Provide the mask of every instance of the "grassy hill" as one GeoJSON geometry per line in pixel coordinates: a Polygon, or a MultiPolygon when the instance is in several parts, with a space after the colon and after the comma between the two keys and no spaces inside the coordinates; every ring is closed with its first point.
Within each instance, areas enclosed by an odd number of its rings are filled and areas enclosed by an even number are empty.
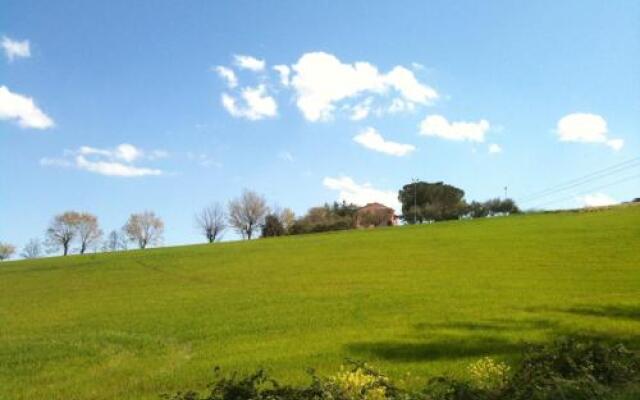
{"type": "Polygon", "coordinates": [[[246,371],[265,365],[276,377],[292,382],[305,379],[305,368],[314,367],[323,372],[334,372],[346,357],[367,360],[398,378],[411,371],[407,384],[416,384],[427,374],[463,371],[468,363],[486,355],[507,360],[517,356],[523,341],[545,341],[566,333],[606,337],[640,346],[640,207],[622,207],[596,212],[544,214],[291,237],[209,245],[201,245],[4,263],[0,265],[0,399],[156,399],[161,392],[206,385],[213,366],[246,371]]]}

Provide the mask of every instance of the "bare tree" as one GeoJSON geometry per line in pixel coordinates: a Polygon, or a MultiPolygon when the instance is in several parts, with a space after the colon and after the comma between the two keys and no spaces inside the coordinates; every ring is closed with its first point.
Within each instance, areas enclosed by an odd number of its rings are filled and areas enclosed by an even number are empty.
{"type": "Polygon", "coordinates": [[[151,211],[145,211],[137,214],[132,214],[123,228],[130,241],[137,242],[140,248],[144,250],[147,246],[157,244],[161,241],[164,230],[164,222],[151,211]]]}
{"type": "Polygon", "coordinates": [[[89,213],[80,213],[76,227],[77,231],[77,236],[80,242],[80,254],[84,254],[89,246],[99,241],[102,235],[102,231],[99,229],[97,217],[89,213]]]}
{"type": "Polygon", "coordinates": [[[102,251],[110,251],[127,250],[127,241],[125,232],[120,232],[116,230],[112,230],[107,236],[107,237],[103,243],[102,251]]]}
{"type": "Polygon", "coordinates": [[[265,199],[260,195],[252,191],[245,190],[239,198],[232,200],[229,204],[228,218],[229,224],[233,227],[246,239],[251,240],[254,231],[262,225],[265,217],[269,210],[265,199]]]}
{"type": "Polygon", "coordinates": [[[284,228],[287,233],[291,227],[295,222],[296,216],[295,218],[295,213],[289,208],[284,208],[278,215],[280,221],[284,228]]]}
{"type": "Polygon", "coordinates": [[[226,227],[225,221],[226,217],[223,207],[219,203],[215,203],[201,210],[195,217],[195,221],[198,228],[207,239],[209,243],[213,243],[221,238],[223,232],[226,227]]]}
{"type": "Polygon", "coordinates": [[[55,216],[46,232],[47,240],[47,245],[55,251],[62,248],[64,257],[68,254],[71,242],[77,236],[77,228],[80,218],[80,214],[74,211],[69,211],[62,214],[55,216]]]}
{"type": "Polygon", "coordinates": [[[15,252],[15,248],[12,244],[4,243],[0,242],[0,261],[3,261],[10,258],[15,252]]]}
{"type": "Polygon", "coordinates": [[[42,253],[42,247],[40,239],[36,238],[32,238],[34,239],[30,239],[24,247],[21,253],[21,256],[26,259],[32,259],[40,257],[42,253]]]}

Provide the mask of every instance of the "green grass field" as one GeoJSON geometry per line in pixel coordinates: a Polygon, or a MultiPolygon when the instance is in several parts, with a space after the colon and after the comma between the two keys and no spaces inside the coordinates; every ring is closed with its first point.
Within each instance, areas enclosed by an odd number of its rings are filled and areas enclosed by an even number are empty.
{"type": "Polygon", "coordinates": [[[0,265],[0,399],[157,399],[159,393],[205,386],[216,364],[227,370],[249,371],[263,365],[280,380],[295,382],[305,379],[305,368],[314,367],[323,373],[335,372],[346,357],[368,361],[409,385],[421,383],[424,376],[439,373],[461,373],[468,363],[487,354],[506,361],[518,356],[524,341],[538,342],[569,334],[599,336],[640,346],[640,207],[620,207],[604,211],[531,215],[291,237],[239,242],[12,262],[0,265]]]}

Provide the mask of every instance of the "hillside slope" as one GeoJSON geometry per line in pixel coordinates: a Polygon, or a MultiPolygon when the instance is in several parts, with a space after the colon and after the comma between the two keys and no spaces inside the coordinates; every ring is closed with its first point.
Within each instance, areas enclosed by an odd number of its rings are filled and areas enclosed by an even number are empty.
{"type": "Polygon", "coordinates": [[[161,392],[206,385],[213,365],[245,371],[264,365],[281,380],[301,381],[308,366],[324,372],[335,371],[345,357],[367,360],[397,377],[410,370],[411,376],[460,371],[471,361],[488,354],[504,360],[517,356],[523,341],[543,341],[566,333],[599,336],[640,345],[640,207],[623,207],[597,212],[546,214],[279,238],[262,240],[13,262],[0,265],[0,399],[155,399],[161,392]]]}

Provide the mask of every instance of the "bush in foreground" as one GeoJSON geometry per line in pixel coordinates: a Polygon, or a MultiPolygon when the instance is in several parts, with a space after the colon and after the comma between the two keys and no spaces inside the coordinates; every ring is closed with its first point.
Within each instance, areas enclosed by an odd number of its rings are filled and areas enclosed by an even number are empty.
{"type": "Polygon", "coordinates": [[[640,357],[621,345],[610,345],[594,342],[584,342],[573,339],[565,339],[547,346],[530,346],[525,352],[520,362],[513,368],[487,357],[480,359],[468,367],[469,376],[465,379],[438,377],[431,379],[421,390],[411,391],[399,388],[387,377],[364,363],[351,362],[348,369],[342,369],[336,376],[322,378],[311,371],[311,382],[306,386],[295,386],[281,385],[262,370],[247,376],[232,375],[223,377],[216,369],[217,378],[204,395],[191,391],[161,396],[167,400],[561,400],[598,400],[613,399],[612,395],[640,380],[640,357]]]}

